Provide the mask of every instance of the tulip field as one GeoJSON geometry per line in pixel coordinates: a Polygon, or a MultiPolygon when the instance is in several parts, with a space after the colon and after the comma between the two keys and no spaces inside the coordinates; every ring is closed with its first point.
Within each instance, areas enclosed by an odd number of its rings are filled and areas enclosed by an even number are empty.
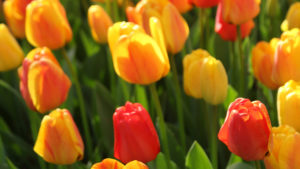
{"type": "Polygon", "coordinates": [[[300,0],[76,0],[0,0],[0,169],[300,169],[300,0]]]}

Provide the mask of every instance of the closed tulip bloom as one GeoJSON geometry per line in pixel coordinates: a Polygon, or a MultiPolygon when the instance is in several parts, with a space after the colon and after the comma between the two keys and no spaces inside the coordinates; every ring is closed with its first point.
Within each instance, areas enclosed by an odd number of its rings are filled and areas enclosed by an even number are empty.
{"type": "Polygon", "coordinates": [[[204,8],[208,8],[218,5],[218,3],[222,0],[189,0],[189,2],[197,6],[197,7],[204,8]]]}
{"type": "Polygon", "coordinates": [[[123,169],[124,165],[120,162],[114,159],[108,158],[105,159],[98,163],[94,164],[91,168],[92,169],[123,169]]]}
{"type": "MultiPolygon", "coordinates": [[[[215,22],[215,32],[218,33],[223,40],[234,41],[236,40],[238,35],[237,32],[237,26],[233,24],[228,23],[223,20],[222,13],[223,8],[221,4],[220,5],[218,5],[218,7],[215,22]]],[[[247,21],[247,22],[240,25],[241,33],[241,37],[244,38],[248,36],[252,32],[250,31],[254,28],[255,24],[252,20],[247,21]]]]}
{"type": "Polygon", "coordinates": [[[225,121],[221,128],[219,132],[218,137],[228,148],[231,152],[239,156],[245,160],[249,161],[256,160],[260,160],[264,159],[265,155],[268,151],[268,143],[271,130],[271,125],[268,113],[266,108],[264,104],[259,101],[255,101],[251,102],[250,100],[242,98],[238,98],[232,103],[230,105],[228,109],[225,121]]]}
{"type": "Polygon", "coordinates": [[[91,30],[93,38],[99,43],[106,43],[107,41],[107,37],[108,29],[111,25],[112,27],[112,21],[109,16],[100,5],[93,5],[89,7],[88,12],[88,20],[91,30]]]}
{"type": "Polygon", "coordinates": [[[275,51],[275,56],[274,60],[273,73],[272,77],[276,83],[278,83],[280,86],[286,83],[287,81],[292,80],[300,81],[300,59],[299,55],[300,47],[300,30],[295,28],[282,34],[275,51]]]}
{"type": "Polygon", "coordinates": [[[223,7],[224,8],[222,13],[224,21],[235,25],[239,25],[245,23],[250,20],[251,20],[256,17],[259,13],[260,9],[259,4],[260,6],[260,0],[221,0],[221,4],[223,7]]]}
{"type": "Polygon", "coordinates": [[[21,48],[13,36],[8,29],[5,24],[0,24],[0,67],[0,71],[5,71],[13,69],[17,67],[22,63],[24,56],[23,52],[21,48]]]}
{"type": "MultiPolygon", "coordinates": [[[[110,48],[112,55],[114,67],[116,72],[119,76],[125,80],[130,83],[139,84],[150,84],[159,80],[168,74],[170,68],[169,61],[164,51],[161,47],[159,37],[156,36],[155,39],[144,33],[143,29],[137,25],[132,23],[127,22],[119,22],[110,27],[108,35],[108,39],[110,48]]],[[[161,35],[157,33],[156,35],[161,35]]]]}
{"type": "Polygon", "coordinates": [[[255,77],[262,83],[271,89],[276,89],[280,86],[273,80],[272,76],[274,61],[275,50],[278,42],[280,40],[277,38],[273,38],[270,42],[270,43],[264,41],[258,42],[254,48],[252,50],[252,66],[254,73],[255,77]]]}
{"type": "Polygon", "coordinates": [[[278,116],[279,124],[282,125],[288,125],[294,128],[299,132],[300,130],[300,120],[299,122],[298,118],[300,115],[300,83],[292,80],[290,80],[284,85],[279,88],[278,93],[277,100],[278,116]]]}
{"type": "Polygon", "coordinates": [[[174,5],[178,10],[180,13],[184,13],[192,9],[192,6],[189,2],[189,0],[169,0],[173,5],[174,3],[174,5]]]}
{"type": "Polygon", "coordinates": [[[222,63],[218,60],[217,60],[213,57],[208,57],[203,60],[203,64],[202,64],[199,76],[200,76],[200,81],[202,82],[199,87],[200,87],[202,95],[204,100],[209,103],[215,105],[222,103],[226,98],[227,96],[228,84],[228,80],[226,71],[222,63]]]}
{"type": "Polygon", "coordinates": [[[48,115],[44,116],[43,120],[42,120],[38,135],[36,142],[34,146],[34,151],[39,155],[46,161],[50,163],[59,164],[71,164],[79,160],[83,159],[84,149],[84,145],[81,137],[77,127],[69,111],[65,109],[57,109],[53,111],[48,115]]]}
{"type": "Polygon", "coordinates": [[[63,71],[55,57],[48,48],[44,47],[45,48],[37,48],[31,51],[24,60],[22,66],[18,70],[20,81],[20,90],[23,97],[26,103],[32,110],[44,113],[55,108],[59,106],[66,100],[71,83],[67,75],[63,71]]]}
{"type": "Polygon", "coordinates": [[[158,136],[155,129],[150,117],[147,111],[143,108],[141,104],[137,103],[133,103],[127,102],[124,106],[117,108],[113,116],[114,134],[114,140],[115,138],[114,147],[114,156],[118,159],[125,163],[135,160],[137,160],[145,163],[154,160],[160,151],[160,145],[159,141],[158,136]]]}
{"type": "Polygon", "coordinates": [[[293,128],[287,125],[282,125],[284,126],[274,127],[272,129],[272,133],[270,137],[269,146],[269,151],[268,155],[264,160],[265,165],[266,169],[298,169],[299,167],[300,151],[300,134],[293,128]]]}
{"type": "Polygon", "coordinates": [[[27,5],[33,0],[6,0],[5,2],[4,0],[3,6],[4,14],[8,25],[13,34],[18,38],[24,38],[25,36],[25,21],[26,9],[27,5]]]}
{"type": "Polygon", "coordinates": [[[288,11],[286,18],[283,22],[281,26],[282,31],[286,31],[290,30],[294,28],[299,28],[300,30],[300,2],[296,2],[292,4],[288,11]]]}
{"type": "Polygon", "coordinates": [[[38,47],[43,47],[45,46],[51,49],[57,49],[63,47],[67,42],[71,41],[72,37],[72,31],[67,19],[65,10],[61,3],[57,0],[35,0],[27,6],[26,11],[26,20],[25,24],[26,38],[33,46],[38,47]]]}

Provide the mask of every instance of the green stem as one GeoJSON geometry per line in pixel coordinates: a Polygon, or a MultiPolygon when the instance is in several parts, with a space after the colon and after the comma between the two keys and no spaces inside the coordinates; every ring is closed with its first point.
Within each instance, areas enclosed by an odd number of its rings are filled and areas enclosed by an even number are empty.
{"type": "Polygon", "coordinates": [[[205,10],[204,8],[200,8],[199,11],[199,16],[200,22],[199,20],[200,24],[199,22],[200,26],[200,48],[204,48],[205,47],[204,36],[204,30],[205,24],[204,26],[205,16],[205,10]]]}
{"type": "Polygon", "coordinates": [[[111,3],[111,0],[106,0],[106,9],[108,13],[112,19],[114,22],[115,20],[114,19],[114,15],[111,3]]]}
{"type": "Polygon", "coordinates": [[[243,53],[242,42],[241,31],[240,26],[237,26],[238,38],[238,45],[240,61],[240,69],[241,67],[240,74],[240,95],[243,97],[247,96],[245,94],[245,81],[246,77],[244,76],[246,76],[245,71],[246,67],[245,66],[245,58],[243,53]]]}
{"type": "Polygon", "coordinates": [[[179,123],[179,129],[180,141],[182,145],[183,151],[184,153],[186,150],[185,132],[184,121],[184,115],[183,110],[182,99],[180,87],[177,70],[176,66],[175,59],[174,55],[171,55],[170,58],[171,66],[171,70],[172,68],[173,73],[172,75],[175,86],[175,94],[176,104],[177,112],[177,116],[179,123]]]}
{"type": "Polygon", "coordinates": [[[63,56],[66,61],[72,75],[76,90],[76,91],[78,98],[79,106],[81,114],[82,123],[84,130],[86,144],[85,145],[87,148],[87,154],[90,155],[92,151],[91,137],[89,131],[90,131],[89,128],[85,106],[82,92],[81,87],[79,82],[77,73],[74,68],[71,62],[71,61],[67,55],[65,48],[63,48],[62,51],[63,56]]]}
{"type": "Polygon", "coordinates": [[[88,12],[89,5],[87,1],[88,0],[81,0],[81,4],[83,8],[84,14],[87,15],[87,10],[88,12]]]}
{"type": "Polygon", "coordinates": [[[259,160],[256,160],[255,163],[256,169],[261,169],[261,165],[259,160]]]}
{"type": "Polygon", "coordinates": [[[167,136],[166,125],[165,123],[163,114],[161,106],[159,99],[159,98],[155,84],[156,83],[154,83],[149,86],[151,94],[152,94],[153,101],[154,101],[158,117],[159,123],[159,127],[162,139],[161,139],[163,146],[163,151],[166,157],[168,169],[172,168],[171,167],[170,160],[170,154],[168,144],[168,140],[167,136]]]}
{"type": "MultiPolygon", "coordinates": [[[[217,169],[218,167],[218,154],[217,141],[217,137],[218,119],[218,106],[212,106],[213,111],[211,113],[212,113],[211,123],[210,128],[210,148],[211,152],[210,155],[212,163],[214,169],[217,169]]],[[[206,113],[210,113],[210,112],[206,112],[206,113]]]]}
{"type": "Polygon", "coordinates": [[[106,51],[106,55],[108,64],[109,77],[110,75],[109,79],[110,77],[110,89],[113,96],[116,97],[116,82],[114,70],[112,58],[111,54],[110,56],[109,48],[106,46],[104,47],[103,45],[103,49],[106,51]]]}

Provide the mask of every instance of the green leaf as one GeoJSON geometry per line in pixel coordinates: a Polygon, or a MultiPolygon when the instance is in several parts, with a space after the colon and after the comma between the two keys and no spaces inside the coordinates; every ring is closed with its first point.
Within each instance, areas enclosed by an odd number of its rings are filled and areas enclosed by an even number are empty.
{"type": "Polygon", "coordinates": [[[202,147],[199,145],[197,141],[195,141],[191,147],[186,157],[186,168],[191,169],[213,169],[211,163],[202,147]]]}
{"type": "Polygon", "coordinates": [[[240,157],[232,153],[228,162],[227,166],[229,166],[236,163],[244,161],[240,158],[240,157]]]}
{"type": "MultiPolygon", "coordinates": [[[[165,169],[169,168],[167,166],[167,162],[164,154],[163,153],[159,153],[157,156],[156,161],[155,159],[156,167],[158,169],[165,169]]],[[[176,164],[172,161],[171,162],[171,169],[177,169],[177,168],[176,164]]]]}
{"type": "Polygon", "coordinates": [[[10,159],[7,158],[7,162],[8,166],[9,169],[18,169],[13,163],[10,159]]]}
{"type": "Polygon", "coordinates": [[[230,85],[228,87],[228,91],[226,99],[223,104],[223,105],[225,109],[226,110],[227,110],[229,106],[238,96],[238,94],[236,90],[230,85]]]}
{"type": "Polygon", "coordinates": [[[238,163],[234,163],[236,164],[231,165],[225,169],[255,169],[250,165],[246,163],[240,162],[238,163]]]}

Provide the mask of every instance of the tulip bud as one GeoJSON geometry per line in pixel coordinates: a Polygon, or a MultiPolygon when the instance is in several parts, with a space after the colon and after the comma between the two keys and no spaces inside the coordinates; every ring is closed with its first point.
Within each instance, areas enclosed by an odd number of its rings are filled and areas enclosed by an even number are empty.
{"type": "Polygon", "coordinates": [[[268,151],[268,143],[271,130],[271,125],[268,113],[266,108],[264,104],[259,101],[255,101],[251,102],[249,99],[239,98],[229,105],[225,121],[219,132],[218,137],[223,143],[227,145],[228,149],[233,153],[248,161],[257,160],[262,160],[265,156],[268,151]]]}
{"type": "Polygon", "coordinates": [[[94,164],[91,168],[92,169],[123,169],[124,165],[118,161],[114,159],[108,158],[105,159],[98,163],[94,164]]]}
{"type": "MultiPolygon", "coordinates": [[[[215,32],[219,34],[222,39],[230,41],[235,41],[237,38],[237,26],[233,24],[228,23],[223,20],[222,14],[223,8],[221,4],[220,5],[218,5],[218,7],[215,22],[215,32]]],[[[252,29],[254,28],[255,24],[252,20],[247,21],[247,22],[240,25],[241,35],[242,38],[244,38],[250,35],[252,29]]]]}
{"type": "Polygon", "coordinates": [[[125,163],[130,162],[128,161],[138,160],[145,163],[154,160],[160,151],[160,145],[159,141],[158,136],[155,129],[150,117],[147,111],[143,108],[141,104],[137,103],[133,103],[127,102],[124,106],[117,108],[113,116],[114,134],[115,141],[114,144],[114,156],[118,159],[125,163]]]}
{"type": "Polygon", "coordinates": [[[286,31],[290,30],[294,28],[299,28],[300,30],[300,11],[299,13],[300,7],[300,2],[296,2],[292,4],[288,11],[286,18],[281,25],[281,27],[282,31],[286,31]]]}
{"type": "Polygon", "coordinates": [[[145,164],[139,161],[135,160],[133,161],[132,161],[126,164],[123,169],[150,169],[145,164]]]}
{"type": "Polygon", "coordinates": [[[38,135],[36,142],[34,146],[34,151],[44,159],[45,161],[56,164],[71,164],[83,158],[84,150],[84,145],[82,139],[75,123],[69,111],[65,109],[57,109],[53,111],[48,115],[44,116],[43,120],[42,120],[38,135]]]}
{"type": "Polygon", "coordinates": [[[255,77],[262,83],[271,89],[276,89],[280,86],[272,79],[272,75],[274,62],[275,49],[279,40],[278,38],[273,38],[270,42],[270,43],[262,41],[256,44],[256,45],[252,50],[252,65],[255,77]]]}
{"type": "Polygon", "coordinates": [[[284,32],[281,36],[281,38],[276,48],[274,61],[273,72],[272,77],[276,83],[280,85],[280,86],[286,83],[287,81],[292,80],[300,81],[300,56],[299,58],[300,45],[299,40],[300,42],[300,30],[298,29],[293,29],[290,31],[284,32]]]}
{"type": "Polygon", "coordinates": [[[44,47],[45,48],[37,48],[31,51],[24,60],[22,66],[18,70],[20,81],[20,90],[24,99],[26,103],[31,109],[39,112],[44,113],[59,106],[66,100],[71,83],[67,75],[64,73],[55,57],[48,48],[44,47]]]}
{"type": "Polygon", "coordinates": [[[224,9],[222,13],[223,19],[225,22],[230,23],[235,25],[239,25],[245,23],[250,20],[251,20],[259,14],[260,9],[259,5],[261,0],[222,0],[221,3],[224,9]]]}
{"type": "Polygon", "coordinates": [[[202,64],[199,76],[201,82],[199,87],[200,87],[202,95],[205,101],[211,104],[216,105],[221,103],[226,99],[228,86],[228,80],[225,68],[221,62],[212,57],[208,57],[203,60],[203,64],[202,64]]]}
{"type": "Polygon", "coordinates": [[[6,0],[5,2],[4,0],[3,6],[5,17],[8,25],[15,37],[16,36],[18,38],[24,38],[25,36],[25,19],[26,9],[27,5],[33,0],[6,0]]]}
{"type": "Polygon", "coordinates": [[[300,134],[293,128],[287,125],[282,125],[284,126],[274,127],[272,129],[272,133],[270,137],[269,146],[269,151],[268,156],[265,157],[264,161],[266,169],[298,169],[299,167],[300,151],[299,147],[300,145],[300,134]]]}
{"type": "Polygon", "coordinates": [[[89,7],[88,12],[88,19],[92,34],[93,38],[99,43],[106,43],[107,41],[107,37],[108,29],[111,25],[112,27],[112,22],[109,16],[100,5],[93,5],[89,7]]]}
{"type": "Polygon", "coordinates": [[[0,67],[0,71],[5,71],[16,68],[18,66],[22,63],[24,56],[23,52],[21,48],[8,29],[5,24],[0,24],[0,67]]]}
{"type": "Polygon", "coordinates": [[[71,41],[72,37],[72,31],[67,19],[65,10],[61,3],[57,0],[35,0],[31,3],[30,3],[26,9],[26,17],[25,28],[27,40],[35,47],[43,47],[45,46],[51,49],[57,49],[63,47],[67,42],[71,41]]]}
{"type": "Polygon", "coordinates": [[[125,80],[130,83],[139,84],[149,84],[157,81],[168,74],[169,70],[169,62],[164,53],[157,42],[151,37],[144,33],[142,29],[139,26],[132,23],[120,22],[110,27],[108,35],[108,39],[110,48],[112,55],[114,67],[116,72],[119,76],[125,80]]]}
{"type": "Polygon", "coordinates": [[[300,122],[298,119],[298,117],[300,113],[300,83],[292,80],[289,80],[285,85],[280,87],[278,91],[277,101],[278,115],[279,124],[282,125],[288,125],[294,128],[299,132],[300,130],[300,122]]]}
{"type": "Polygon", "coordinates": [[[185,13],[190,10],[191,10],[192,6],[189,2],[189,0],[169,0],[178,10],[180,13],[185,13]]]}
{"type": "Polygon", "coordinates": [[[222,0],[189,0],[189,2],[197,6],[197,7],[204,8],[208,8],[218,5],[218,3],[222,0]]]}

